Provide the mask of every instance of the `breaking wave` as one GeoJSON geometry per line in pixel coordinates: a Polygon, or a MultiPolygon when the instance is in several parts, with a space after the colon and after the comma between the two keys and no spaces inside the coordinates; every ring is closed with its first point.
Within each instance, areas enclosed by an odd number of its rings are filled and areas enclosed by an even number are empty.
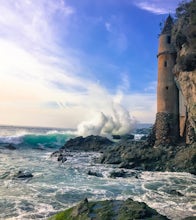
{"type": "Polygon", "coordinates": [[[37,147],[58,147],[64,145],[65,142],[72,137],[74,137],[74,132],[70,131],[61,131],[55,130],[45,131],[40,129],[40,131],[30,131],[30,129],[26,129],[28,130],[22,130],[16,133],[12,132],[13,133],[1,134],[0,137],[0,144],[9,144],[26,146],[37,147]]]}

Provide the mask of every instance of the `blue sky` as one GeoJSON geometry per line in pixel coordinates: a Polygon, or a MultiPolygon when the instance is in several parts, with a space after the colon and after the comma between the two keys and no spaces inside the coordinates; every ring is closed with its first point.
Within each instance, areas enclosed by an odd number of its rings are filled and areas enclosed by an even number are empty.
{"type": "Polygon", "coordinates": [[[154,122],[156,111],[156,95],[157,61],[156,57],[158,44],[159,24],[167,17],[168,13],[173,13],[178,4],[179,0],[86,0],[0,0],[0,78],[0,124],[17,125],[65,127],[75,128],[79,123],[92,119],[101,112],[106,116],[113,116],[115,121],[116,111],[120,109],[122,115],[128,114],[130,120],[136,120],[140,122],[154,122]]]}

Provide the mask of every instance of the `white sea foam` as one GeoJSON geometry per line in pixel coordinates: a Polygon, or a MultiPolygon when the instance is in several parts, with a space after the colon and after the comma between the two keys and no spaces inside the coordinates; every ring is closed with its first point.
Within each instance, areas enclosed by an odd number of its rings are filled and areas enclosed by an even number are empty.
{"type": "MultiPolygon", "coordinates": [[[[0,184],[0,219],[33,219],[33,215],[37,219],[43,219],[57,211],[62,210],[80,201],[86,197],[91,200],[116,199],[124,199],[131,198],[138,201],[145,202],[151,207],[156,209],[162,214],[166,215],[172,219],[179,220],[192,215],[196,214],[194,209],[196,181],[195,176],[187,173],[153,172],[140,172],[138,179],[133,176],[126,178],[118,178],[114,179],[110,178],[111,171],[120,171],[113,166],[93,163],[93,158],[99,156],[99,154],[91,153],[72,153],[64,164],[59,164],[55,161],[49,158],[49,154],[53,151],[38,151],[30,149],[20,149],[15,151],[8,151],[0,153],[0,177],[7,172],[10,174],[1,179],[0,184]],[[23,169],[31,171],[34,176],[31,180],[26,182],[21,180],[17,180],[12,178],[18,171],[23,169]],[[103,178],[87,175],[89,170],[103,174],[103,178]],[[183,196],[172,194],[170,190],[182,193],[183,196]]],[[[124,170],[131,173],[133,170],[124,170]]]]}
{"type": "Polygon", "coordinates": [[[15,145],[22,143],[23,141],[23,136],[9,136],[7,137],[0,137],[0,143],[17,144],[15,145]]]}
{"type": "Polygon", "coordinates": [[[135,129],[136,125],[136,121],[124,107],[120,105],[115,104],[113,107],[113,111],[112,111],[111,115],[106,115],[106,114],[102,112],[98,113],[97,114],[94,118],[88,121],[85,121],[79,124],[77,130],[77,134],[82,136],[95,135],[110,136],[113,134],[117,134],[121,135],[129,133],[135,129]]]}

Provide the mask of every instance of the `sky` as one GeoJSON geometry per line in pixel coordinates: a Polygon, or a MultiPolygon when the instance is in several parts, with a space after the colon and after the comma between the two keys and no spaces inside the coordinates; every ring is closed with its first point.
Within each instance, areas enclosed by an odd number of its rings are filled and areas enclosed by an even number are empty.
{"type": "Polygon", "coordinates": [[[158,35],[160,31],[160,24],[169,14],[174,12],[180,1],[175,0],[46,0],[0,0],[0,125],[7,125],[36,126],[74,128],[85,121],[92,120],[101,114],[101,117],[115,115],[128,115],[130,120],[134,120],[141,123],[153,123],[155,119],[156,109],[157,58],[158,42],[158,35]]]}

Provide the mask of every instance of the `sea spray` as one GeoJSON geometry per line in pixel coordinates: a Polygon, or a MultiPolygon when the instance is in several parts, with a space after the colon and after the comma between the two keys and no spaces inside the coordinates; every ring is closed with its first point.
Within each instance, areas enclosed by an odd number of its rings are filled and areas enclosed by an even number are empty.
{"type": "Polygon", "coordinates": [[[97,113],[97,114],[93,119],[80,123],[77,128],[77,135],[80,135],[85,137],[89,135],[100,135],[109,137],[114,134],[117,135],[122,135],[127,134],[133,131],[136,127],[137,122],[135,118],[131,117],[130,113],[122,106],[121,105],[113,104],[112,112],[110,116],[102,112],[97,113]]]}

